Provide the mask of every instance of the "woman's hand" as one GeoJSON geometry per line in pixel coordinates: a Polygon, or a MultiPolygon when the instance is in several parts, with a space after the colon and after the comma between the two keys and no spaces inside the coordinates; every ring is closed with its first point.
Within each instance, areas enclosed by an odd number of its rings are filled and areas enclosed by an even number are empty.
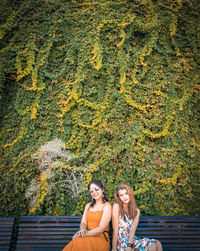
{"type": "Polygon", "coordinates": [[[81,237],[85,237],[87,233],[87,230],[81,230],[77,231],[75,235],[74,235],[72,239],[73,239],[73,240],[78,238],[81,237]]]}
{"type": "Polygon", "coordinates": [[[87,230],[85,229],[83,230],[79,230],[80,235],[81,237],[85,237],[87,233],[87,230]]]}
{"type": "Polygon", "coordinates": [[[73,238],[73,240],[78,238],[80,235],[78,230],[73,237],[72,240],[73,238]]]}

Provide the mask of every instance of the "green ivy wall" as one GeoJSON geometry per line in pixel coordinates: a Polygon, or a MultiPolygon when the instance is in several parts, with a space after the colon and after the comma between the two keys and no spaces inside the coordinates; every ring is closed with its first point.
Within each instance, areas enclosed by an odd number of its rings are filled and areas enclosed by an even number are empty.
{"type": "Polygon", "coordinates": [[[108,198],[113,202],[114,189],[119,182],[131,185],[143,215],[198,215],[200,211],[200,181],[199,177],[200,125],[199,121],[200,111],[199,102],[200,80],[200,18],[199,14],[200,4],[199,0],[99,0],[95,1],[79,0],[23,0],[19,1],[3,0],[0,12],[0,99],[1,109],[0,156],[0,216],[12,216],[33,214],[38,215],[64,215],[81,214],[88,196],[84,189],[92,178],[99,179],[106,185],[108,198]],[[44,144],[57,138],[65,143],[65,150],[69,151],[73,158],[55,167],[49,165],[45,172],[41,171],[38,160],[34,158],[44,144]],[[73,196],[69,189],[64,175],[73,173],[84,185],[78,196],[73,196]],[[27,191],[34,180],[37,184],[34,197],[26,197],[27,191]]]}

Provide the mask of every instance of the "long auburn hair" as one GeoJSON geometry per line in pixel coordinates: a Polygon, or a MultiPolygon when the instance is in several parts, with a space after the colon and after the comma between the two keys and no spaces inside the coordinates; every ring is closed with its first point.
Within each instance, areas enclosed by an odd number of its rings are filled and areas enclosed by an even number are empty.
{"type": "Polygon", "coordinates": [[[137,211],[137,207],[135,198],[131,189],[128,185],[124,184],[119,184],[121,185],[118,185],[115,191],[114,197],[120,208],[120,213],[124,220],[126,221],[125,212],[123,207],[123,203],[120,198],[119,195],[119,191],[125,189],[129,195],[130,201],[128,204],[128,218],[130,219],[134,219],[136,217],[137,211]]]}
{"type": "MultiPolygon", "coordinates": [[[[88,185],[88,191],[90,188],[91,184],[95,184],[96,185],[103,190],[103,199],[102,197],[103,203],[104,203],[109,200],[107,199],[105,193],[105,189],[101,181],[99,180],[92,180],[88,185]]],[[[92,198],[90,206],[92,207],[96,204],[96,200],[92,198]]]]}

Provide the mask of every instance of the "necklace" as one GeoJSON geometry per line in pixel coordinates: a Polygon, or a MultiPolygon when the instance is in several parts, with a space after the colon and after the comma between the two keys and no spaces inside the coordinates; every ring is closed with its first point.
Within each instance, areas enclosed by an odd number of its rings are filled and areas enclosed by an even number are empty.
{"type": "Polygon", "coordinates": [[[104,205],[104,203],[100,204],[97,204],[96,206],[96,204],[92,207],[90,207],[90,211],[101,211],[103,209],[104,205]],[[102,207],[102,205],[103,205],[103,206],[102,207]]]}

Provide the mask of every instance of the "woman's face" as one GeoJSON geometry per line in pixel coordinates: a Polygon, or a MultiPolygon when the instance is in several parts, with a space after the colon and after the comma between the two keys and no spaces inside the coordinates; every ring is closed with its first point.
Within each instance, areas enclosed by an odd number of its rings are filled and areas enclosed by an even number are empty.
{"type": "Polygon", "coordinates": [[[93,183],[90,185],[90,187],[89,191],[93,199],[98,200],[103,198],[103,191],[100,187],[93,183]]]}
{"type": "Polygon", "coordinates": [[[123,189],[118,191],[119,197],[123,204],[128,204],[130,201],[130,197],[126,189],[123,189]]]}

